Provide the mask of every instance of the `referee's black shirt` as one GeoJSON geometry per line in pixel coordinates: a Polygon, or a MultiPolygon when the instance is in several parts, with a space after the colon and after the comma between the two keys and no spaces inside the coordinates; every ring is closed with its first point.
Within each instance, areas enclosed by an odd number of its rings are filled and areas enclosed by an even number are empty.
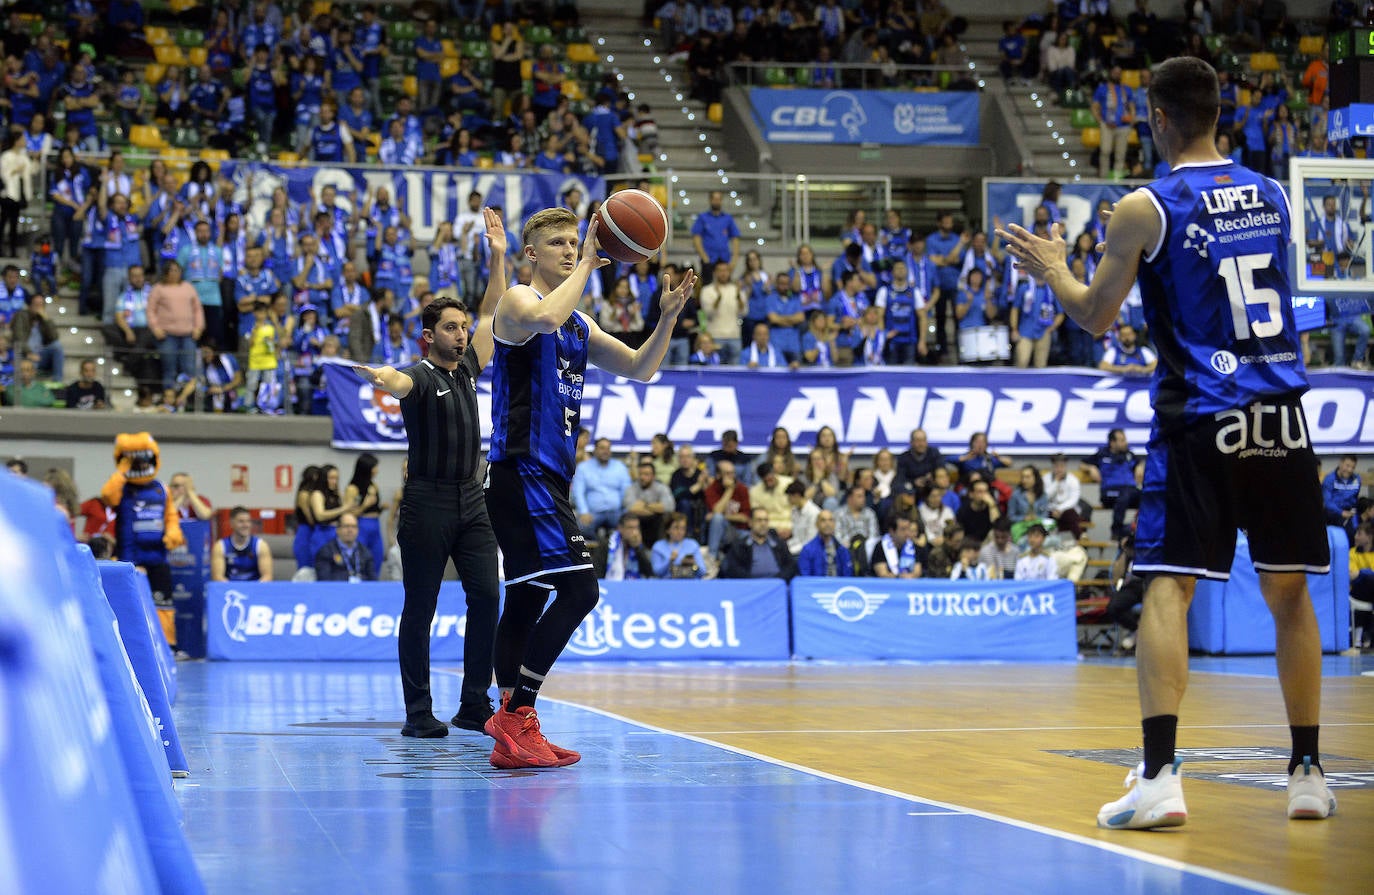
{"type": "Polygon", "coordinates": [[[410,392],[399,401],[408,438],[408,476],[421,479],[467,482],[477,475],[480,450],[480,425],[476,392],[476,379],[481,370],[474,348],[469,346],[455,370],[450,372],[425,360],[403,370],[415,382],[410,392]]]}

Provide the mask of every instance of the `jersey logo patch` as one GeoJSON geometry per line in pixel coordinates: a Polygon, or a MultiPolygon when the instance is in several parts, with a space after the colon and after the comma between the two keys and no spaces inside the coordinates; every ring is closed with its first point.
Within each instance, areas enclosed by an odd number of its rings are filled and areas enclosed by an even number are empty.
{"type": "Polygon", "coordinates": [[[1215,241],[1215,237],[1204,228],[1194,223],[1187,226],[1184,247],[1197,251],[1200,257],[1204,259],[1208,258],[1208,249],[1211,243],[1215,241]]]}
{"type": "Polygon", "coordinates": [[[452,389],[446,389],[439,391],[436,393],[438,397],[442,397],[446,395],[452,391],[452,389]]]}

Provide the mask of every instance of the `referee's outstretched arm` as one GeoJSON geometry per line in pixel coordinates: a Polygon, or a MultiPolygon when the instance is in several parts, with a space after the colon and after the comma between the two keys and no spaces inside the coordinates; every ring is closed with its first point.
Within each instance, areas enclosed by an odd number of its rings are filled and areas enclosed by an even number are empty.
{"type": "Polygon", "coordinates": [[[372,385],[374,389],[380,389],[389,393],[399,399],[408,395],[414,384],[410,376],[390,366],[375,368],[364,365],[352,365],[352,370],[372,385]]]}

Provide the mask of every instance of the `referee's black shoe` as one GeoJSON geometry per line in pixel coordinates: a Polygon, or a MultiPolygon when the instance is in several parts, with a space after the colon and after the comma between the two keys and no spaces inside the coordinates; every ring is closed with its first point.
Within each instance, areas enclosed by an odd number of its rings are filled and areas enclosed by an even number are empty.
{"type": "Polygon", "coordinates": [[[407,720],[401,731],[402,736],[421,738],[438,738],[445,737],[450,733],[447,725],[430,715],[430,716],[407,720]]]}
{"type": "Polygon", "coordinates": [[[479,703],[461,703],[457,714],[450,720],[454,727],[484,733],[486,721],[495,713],[490,698],[479,703]]]}

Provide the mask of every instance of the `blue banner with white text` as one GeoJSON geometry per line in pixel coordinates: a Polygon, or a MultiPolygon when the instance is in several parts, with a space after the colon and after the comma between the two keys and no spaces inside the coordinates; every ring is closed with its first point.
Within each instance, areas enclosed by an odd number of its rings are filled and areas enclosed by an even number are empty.
{"type": "Polygon", "coordinates": [[[919,145],[976,145],[979,141],[979,95],[973,91],[920,93],[905,91],[842,90],[750,88],[749,94],[756,118],[768,142],[789,143],[919,145]]]}
{"type": "MultiPolygon", "coordinates": [[[[470,192],[480,192],[483,205],[503,208],[508,231],[518,235],[526,218],[542,209],[564,205],[563,197],[571,187],[581,191],[583,203],[606,198],[605,179],[552,173],[407,167],[395,168],[318,165],[284,166],[268,164],[224,162],[219,173],[235,183],[235,199],[247,207],[248,218],[255,230],[262,227],[276,188],[283,187],[294,205],[321,198],[326,186],[335,186],[338,206],[347,211],[383,187],[388,191],[391,204],[409,216],[413,238],[424,243],[432,240],[440,222],[452,221],[466,209],[470,192]]],[[[512,248],[519,245],[517,240],[510,241],[512,248]]]]}
{"type": "MultiPolygon", "coordinates": [[[[574,634],[564,658],[624,660],[702,659],[779,660],[789,658],[787,585],[776,578],[752,581],[722,582],[705,588],[691,581],[601,582],[601,601],[574,634]]],[[[207,595],[209,611],[208,654],[211,659],[254,660],[396,660],[396,634],[405,594],[400,582],[356,583],[227,582],[209,584],[207,595]]],[[[461,662],[465,621],[462,585],[448,581],[441,586],[438,610],[431,628],[431,659],[435,662],[461,662]]]]}
{"type": "Polygon", "coordinates": [[[996,581],[978,582],[929,579],[857,579],[795,578],[791,584],[794,652],[800,658],[831,659],[975,660],[1069,660],[1077,655],[1074,585],[1068,581],[996,581]]]}
{"type": "MultiPolygon", "coordinates": [[[[1043,370],[890,367],[813,371],[763,370],[719,367],[663,370],[646,385],[589,368],[584,384],[581,422],[598,438],[609,438],[617,450],[646,449],[655,434],[664,432],[676,446],[691,445],[700,452],[716,449],[725,430],[736,430],[745,453],[762,452],[776,426],[787,430],[798,447],[811,446],[822,426],[834,429],[841,445],[863,455],[885,448],[906,450],[911,429],[924,428],[931,443],[947,454],[963,454],[973,433],[987,432],[992,448],[1007,455],[1090,454],[1106,444],[1109,430],[1122,427],[1132,443],[1145,445],[1153,418],[1147,378],[1124,378],[1075,367],[1043,370]]],[[[1355,372],[1311,372],[1312,388],[1304,398],[1311,437],[1318,452],[1367,451],[1374,442],[1374,376],[1355,372]]],[[[398,401],[378,392],[342,365],[327,375],[334,424],[332,446],[339,449],[404,450],[407,444],[398,401]]],[[[490,434],[491,394],[490,375],[478,381],[478,400],[485,444],[490,434]]]]}
{"type": "Polygon", "coordinates": [[[193,658],[205,658],[205,608],[204,597],[205,585],[210,577],[210,557],[213,535],[211,522],[195,519],[181,520],[185,546],[169,552],[168,559],[173,585],[172,598],[175,612],[177,647],[193,658]]]}

